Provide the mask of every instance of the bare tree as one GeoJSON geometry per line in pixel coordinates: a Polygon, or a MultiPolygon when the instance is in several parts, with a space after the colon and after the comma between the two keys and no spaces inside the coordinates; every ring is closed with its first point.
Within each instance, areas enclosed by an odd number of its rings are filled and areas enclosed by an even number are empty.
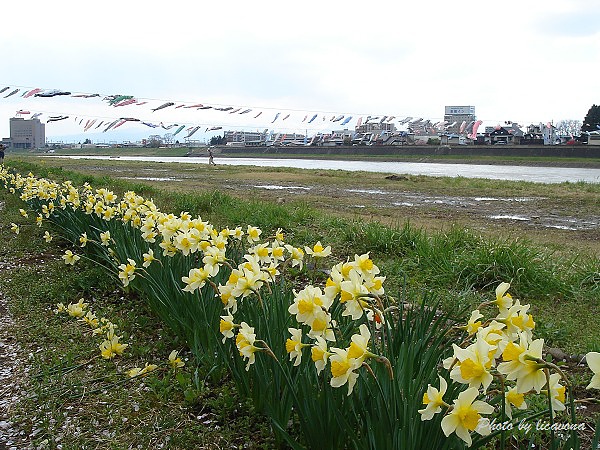
{"type": "Polygon", "coordinates": [[[152,135],[148,137],[147,144],[148,147],[157,148],[161,146],[162,144],[162,137],[159,135],[152,135]]]}
{"type": "Polygon", "coordinates": [[[163,137],[163,141],[165,145],[170,145],[173,143],[174,139],[174,135],[170,133],[166,133],[163,137]]]}

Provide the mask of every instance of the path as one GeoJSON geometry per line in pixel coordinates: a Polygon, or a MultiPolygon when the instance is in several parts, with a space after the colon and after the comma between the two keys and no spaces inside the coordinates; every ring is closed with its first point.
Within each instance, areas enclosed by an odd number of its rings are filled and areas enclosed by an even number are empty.
{"type": "MultiPolygon", "coordinates": [[[[20,399],[26,393],[22,390],[20,382],[27,373],[27,369],[20,358],[21,352],[18,344],[11,333],[11,329],[15,324],[8,308],[8,301],[0,290],[0,450],[16,450],[34,448],[30,445],[28,436],[15,424],[10,421],[11,412],[17,405],[20,399]]],[[[0,272],[9,268],[10,262],[0,260],[0,272]]],[[[5,205],[0,201],[0,213],[5,205]]]]}

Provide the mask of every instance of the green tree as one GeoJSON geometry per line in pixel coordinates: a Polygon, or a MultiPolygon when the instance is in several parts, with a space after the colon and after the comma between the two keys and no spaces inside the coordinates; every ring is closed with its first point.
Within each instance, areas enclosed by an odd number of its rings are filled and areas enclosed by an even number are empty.
{"type": "Polygon", "coordinates": [[[594,104],[589,110],[583,121],[583,124],[581,128],[581,132],[592,131],[598,131],[600,123],[600,106],[594,104]]]}
{"type": "Polygon", "coordinates": [[[213,136],[210,140],[210,145],[225,145],[227,142],[226,138],[223,136],[213,136]]]}

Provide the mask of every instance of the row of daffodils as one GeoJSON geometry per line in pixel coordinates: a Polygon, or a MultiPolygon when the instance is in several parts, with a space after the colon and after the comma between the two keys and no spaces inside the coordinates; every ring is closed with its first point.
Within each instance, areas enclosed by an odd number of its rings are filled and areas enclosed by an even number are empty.
{"type": "MultiPolygon", "coordinates": [[[[577,446],[578,434],[587,424],[577,422],[572,385],[561,369],[543,358],[543,340],[534,338],[535,323],[528,306],[510,296],[508,283],[499,283],[494,300],[483,304],[469,316],[464,312],[442,313],[433,299],[393,298],[384,291],[385,278],[367,253],[327,266],[333,258],[331,248],[320,243],[299,247],[288,244],[281,229],[270,235],[253,226],[220,229],[188,213],[173,214],[161,212],[152,201],[129,191],[120,198],[109,190],[50,181],[5,170],[0,170],[0,183],[24,201],[23,216],[33,216],[38,227],[50,223],[43,237],[49,241],[55,231],[74,244],[63,256],[66,265],[76,265],[81,257],[102,265],[128,289],[139,291],[161,318],[185,339],[200,365],[213,375],[231,376],[240,392],[252,398],[257,408],[270,417],[274,434],[294,448],[332,449],[343,448],[455,448],[486,445],[491,440],[523,442],[530,440],[531,424],[549,423],[541,438],[554,445],[562,438],[577,446]]],[[[109,321],[102,324],[80,304],[58,309],[81,308],[81,320],[95,322],[107,339],[99,346],[103,357],[120,355],[124,349],[109,321]]],[[[588,352],[586,362],[594,373],[587,389],[600,389],[600,353],[588,352]]],[[[132,375],[147,373],[152,367],[133,370],[132,375]]],[[[19,225],[12,224],[13,231],[19,233],[19,225]]]]}

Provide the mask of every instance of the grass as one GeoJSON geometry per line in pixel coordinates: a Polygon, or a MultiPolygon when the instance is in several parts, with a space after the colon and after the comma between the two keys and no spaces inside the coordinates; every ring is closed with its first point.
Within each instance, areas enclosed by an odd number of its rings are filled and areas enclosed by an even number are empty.
{"type": "MultiPolygon", "coordinates": [[[[153,198],[162,211],[187,211],[219,226],[256,225],[270,232],[282,227],[291,243],[302,245],[320,240],[332,245],[339,258],[351,257],[355,254],[369,252],[387,277],[388,291],[395,292],[407,280],[411,287],[431,291],[442,296],[445,306],[452,307],[456,301],[477,304],[489,295],[500,281],[512,282],[511,292],[526,303],[531,303],[540,320],[548,325],[545,329],[552,330],[551,335],[539,337],[551,338],[554,344],[574,354],[600,349],[600,323],[595,319],[600,311],[597,299],[600,288],[600,260],[597,256],[564,252],[540,246],[526,238],[490,237],[460,226],[448,226],[438,231],[429,231],[406,222],[387,225],[377,222],[329,215],[315,209],[305,201],[289,201],[284,203],[235,197],[214,188],[198,192],[190,190],[174,191],[165,186],[161,188],[123,179],[75,172],[43,162],[39,165],[26,160],[13,165],[22,172],[33,170],[37,175],[59,180],[70,179],[77,185],[88,181],[94,186],[106,186],[118,192],[133,190],[142,195],[153,198]],[[570,313],[565,317],[561,317],[560,332],[555,331],[557,313],[570,313]],[[586,340],[578,338],[583,333],[586,340]]],[[[503,185],[508,195],[522,195],[521,190],[539,190],[549,196],[559,195],[586,204],[596,198],[600,186],[577,183],[570,183],[558,188],[553,185],[533,185],[529,183],[458,179],[429,180],[419,176],[416,182],[439,186],[451,184],[486,195],[487,191],[503,185]]]]}
{"type": "MultiPolygon", "coordinates": [[[[125,369],[165,359],[171,349],[185,349],[185,345],[161,325],[140,298],[122,293],[104,273],[89,263],[75,275],[65,271],[60,256],[64,242],[43,243],[41,230],[18,216],[19,201],[2,190],[0,201],[7,202],[0,218],[1,258],[15,267],[0,274],[0,291],[10,298],[10,308],[18,323],[13,331],[17,340],[24,343],[24,353],[34,354],[30,362],[36,374],[27,400],[22,403],[16,417],[29,432],[37,429],[36,442],[63,443],[64,448],[82,448],[82,443],[102,448],[157,447],[162,444],[170,448],[241,446],[248,448],[273,448],[267,422],[234,393],[231,383],[195,371],[191,360],[180,377],[164,372],[120,385],[125,369]],[[111,363],[97,359],[60,378],[60,370],[89,360],[98,353],[96,339],[85,334],[78,323],[50,313],[57,302],[74,302],[82,296],[93,301],[93,309],[117,322],[130,345],[130,360],[111,363]],[[21,233],[15,237],[10,230],[10,222],[22,224],[21,233]],[[46,283],[31,283],[39,279],[50,280],[46,283]]],[[[597,321],[600,263],[596,256],[566,256],[542,248],[527,240],[492,239],[458,226],[433,233],[404,222],[391,226],[323,214],[304,202],[273,203],[256,200],[243,200],[214,189],[202,192],[176,192],[126,180],[85,174],[24,161],[15,165],[21,171],[60,180],[69,179],[77,185],[88,182],[120,192],[131,189],[154,199],[163,211],[190,211],[218,225],[255,224],[268,231],[283,227],[290,243],[305,244],[320,240],[332,245],[338,258],[368,251],[387,277],[387,292],[399,291],[406,282],[414,289],[430,292],[443,299],[444,308],[456,308],[488,301],[498,281],[511,281],[513,295],[530,304],[538,323],[537,337],[543,337],[551,344],[574,354],[600,349],[600,325],[597,321]]],[[[573,195],[587,197],[588,186],[572,186],[573,195]]]]}
{"type": "Polygon", "coordinates": [[[267,421],[255,412],[249,403],[237,394],[230,379],[216,380],[199,371],[186,346],[150,312],[144,300],[123,292],[105,272],[87,260],[75,271],[66,271],[61,256],[66,243],[57,238],[48,245],[42,238],[42,231],[18,214],[19,200],[1,191],[0,203],[5,202],[0,218],[0,255],[3,265],[0,275],[0,291],[8,301],[14,324],[8,332],[20,346],[19,363],[29,367],[25,396],[13,407],[11,420],[29,435],[36,448],[56,448],[60,445],[65,449],[102,448],[245,448],[266,449],[274,446],[267,421]],[[74,303],[84,297],[98,317],[105,317],[117,324],[128,346],[124,358],[109,361],[99,358],[99,339],[91,334],[88,327],[70,317],[53,313],[57,302],[74,303]],[[129,379],[124,371],[148,362],[162,364],[173,349],[180,350],[186,359],[186,366],[177,373],[161,370],[142,379],[129,379]],[[22,225],[18,237],[10,229],[11,222],[22,225]]]}

